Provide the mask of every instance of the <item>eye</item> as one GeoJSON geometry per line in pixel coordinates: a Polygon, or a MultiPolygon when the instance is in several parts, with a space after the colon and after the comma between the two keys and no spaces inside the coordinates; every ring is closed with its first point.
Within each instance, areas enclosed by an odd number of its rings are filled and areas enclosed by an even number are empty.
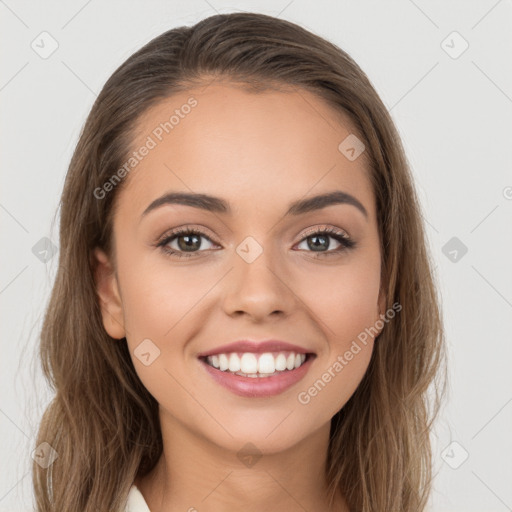
{"type": "MultiPolygon", "coordinates": [[[[314,257],[334,255],[355,247],[357,243],[342,231],[332,227],[321,229],[316,228],[307,232],[299,244],[306,243],[311,252],[317,253],[314,257]],[[336,248],[332,249],[331,239],[336,241],[340,245],[336,248]]],[[[197,253],[205,250],[201,239],[206,239],[210,244],[214,244],[210,238],[202,231],[196,228],[185,227],[176,229],[165,235],[157,245],[167,254],[178,257],[190,257],[197,253]],[[171,244],[176,242],[177,246],[171,248],[171,244]]],[[[210,246],[205,249],[211,249],[210,246]]]]}
{"type": "Polygon", "coordinates": [[[157,244],[164,252],[173,256],[182,257],[189,257],[198,252],[203,252],[198,250],[204,245],[201,240],[201,238],[208,240],[208,242],[213,243],[208,236],[200,230],[193,228],[180,228],[166,234],[164,238],[159,242],[157,244]],[[177,242],[177,247],[173,248],[169,245],[174,242],[177,242]]]}
{"type": "Polygon", "coordinates": [[[307,232],[305,237],[301,242],[301,244],[306,243],[307,247],[320,256],[338,254],[342,252],[355,247],[357,243],[342,231],[331,227],[319,230],[317,227],[315,230],[307,232]],[[330,249],[331,245],[332,245],[330,239],[334,239],[339,245],[339,247],[335,249],[330,249]]]}

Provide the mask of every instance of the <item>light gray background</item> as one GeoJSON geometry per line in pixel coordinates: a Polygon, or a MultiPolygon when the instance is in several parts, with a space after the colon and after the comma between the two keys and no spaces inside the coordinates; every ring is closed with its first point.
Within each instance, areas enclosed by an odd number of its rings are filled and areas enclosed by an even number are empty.
{"type": "Polygon", "coordinates": [[[511,164],[512,76],[512,8],[510,0],[433,2],[405,0],[397,1],[214,1],[163,2],[81,0],[36,2],[0,0],[0,33],[2,53],[0,96],[2,131],[0,213],[2,239],[0,288],[1,324],[0,390],[0,512],[31,510],[30,466],[37,424],[51,394],[41,376],[35,352],[37,338],[56,268],[57,256],[43,264],[31,250],[45,236],[58,247],[58,217],[52,226],[66,170],[83,122],[104,82],[121,62],[151,38],[175,26],[194,23],[216,12],[257,11],[290,20],[334,42],[351,54],[367,74],[393,115],[409,157],[424,210],[431,248],[439,277],[449,350],[450,389],[448,398],[433,436],[436,478],[430,511],[497,512],[512,510],[512,274],[510,267],[512,248],[512,168],[511,164]],[[45,60],[30,47],[33,40],[42,47],[40,32],[48,31],[60,46],[45,60]],[[463,41],[450,33],[457,31],[470,47],[458,57],[463,41]],[[457,261],[447,241],[457,236],[457,261]],[[460,242],[469,249],[462,255],[460,242]]]}

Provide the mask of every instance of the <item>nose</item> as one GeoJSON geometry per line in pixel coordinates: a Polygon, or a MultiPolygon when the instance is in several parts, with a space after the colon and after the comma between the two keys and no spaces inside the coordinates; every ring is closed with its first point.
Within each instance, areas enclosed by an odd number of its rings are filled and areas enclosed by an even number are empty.
{"type": "Polygon", "coordinates": [[[229,316],[239,316],[245,314],[255,321],[260,321],[271,315],[286,316],[290,315],[297,303],[298,299],[294,292],[290,274],[271,251],[264,249],[258,257],[252,261],[245,258],[234,252],[233,261],[234,266],[226,279],[226,290],[223,301],[223,309],[229,316]]]}

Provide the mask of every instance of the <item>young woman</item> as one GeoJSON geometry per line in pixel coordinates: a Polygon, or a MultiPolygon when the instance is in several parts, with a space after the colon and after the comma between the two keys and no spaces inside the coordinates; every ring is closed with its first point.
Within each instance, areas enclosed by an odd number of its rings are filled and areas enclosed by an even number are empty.
{"type": "Polygon", "coordinates": [[[34,463],[33,475],[38,512],[128,511],[132,512],[265,510],[270,511],[418,512],[425,509],[432,484],[430,428],[438,411],[447,376],[441,372],[445,351],[441,315],[418,201],[400,139],[388,112],[365,74],[343,50],[294,24],[261,14],[236,13],[212,16],[191,27],[178,27],[155,38],[124,62],[107,81],[89,115],[69,167],[61,202],[59,269],[42,330],[41,351],[43,371],[57,393],[43,416],[36,444],[59,456],[46,464],[34,463]]]}

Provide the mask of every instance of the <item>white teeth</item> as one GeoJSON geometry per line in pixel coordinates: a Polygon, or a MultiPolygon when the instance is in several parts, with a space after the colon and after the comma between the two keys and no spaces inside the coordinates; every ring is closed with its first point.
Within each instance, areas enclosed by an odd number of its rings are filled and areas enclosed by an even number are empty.
{"type": "Polygon", "coordinates": [[[270,353],[263,353],[260,357],[258,363],[258,369],[259,373],[274,373],[275,369],[275,363],[274,356],[270,353]]]}
{"type": "Polygon", "coordinates": [[[232,353],[229,358],[229,371],[234,372],[240,371],[241,369],[239,356],[235,353],[232,353]]]}
{"type": "Polygon", "coordinates": [[[286,359],[285,355],[281,353],[282,354],[279,354],[275,360],[275,370],[278,371],[282,371],[286,369],[286,359]]]}
{"type": "Polygon", "coordinates": [[[248,374],[253,373],[258,373],[258,361],[255,355],[251,353],[244,353],[241,358],[241,371],[248,374]]]}
{"type": "Polygon", "coordinates": [[[304,362],[306,358],[306,354],[301,354],[292,352],[266,353],[259,354],[247,352],[248,353],[237,353],[233,352],[213,355],[206,358],[208,364],[222,371],[228,371],[250,377],[266,376],[300,367],[304,362]]]}
{"type": "Polygon", "coordinates": [[[219,368],[221,371],[225,371],[227,370],[229,366],[229,362],[228,358],[226,354],[220,354],[218,355],[219,363],[219,368]]]}

